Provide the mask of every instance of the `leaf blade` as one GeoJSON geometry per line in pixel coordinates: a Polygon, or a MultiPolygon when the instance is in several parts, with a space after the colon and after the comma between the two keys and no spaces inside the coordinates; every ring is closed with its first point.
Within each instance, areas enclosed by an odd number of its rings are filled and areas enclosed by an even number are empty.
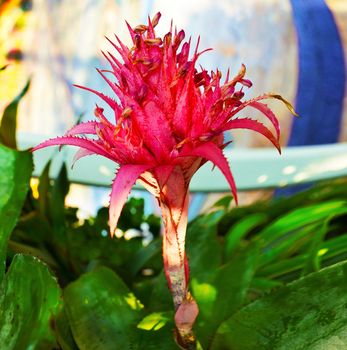
{"type": "Polygon", "coordinates": [[[347,347],[347,339],[343,338],[347,331],[347,316],[345,309],[347,302],[347,262],[342,262],[300,279],[281,288],[250,304],[235,314],[219,327],[212,349],[252,350],[257,349],[262,350],[271,349],[275,350],[294,349],[303,349],[312,350],[331,345],[334,337],[339,338],[347,347]]]}

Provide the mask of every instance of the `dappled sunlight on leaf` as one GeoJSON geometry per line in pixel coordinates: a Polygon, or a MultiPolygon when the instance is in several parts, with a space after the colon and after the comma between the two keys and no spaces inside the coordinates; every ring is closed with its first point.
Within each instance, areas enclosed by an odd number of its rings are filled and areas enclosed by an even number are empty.
{"type": "Polygon", "coordinates": [[[141,320],[139,324],[138,323],[137,328],[146,330],[150,331],[151,330],[157,331],[163,327],[170,321],[172,317],[172,313],[170,312],[154,312],[156,313],[152,313],[141,320]]]}
{"type": "Polygon", "coordinates": [[[211,284],[207,283],[199,283],[199,282],[196,278],[192,278],[191,284],[192,292],[196,299],[199,301],[199,305],[201,305],[203,314],[204,313],[209,314],[212,312],[212,307],[217,297],[218,292],[216,287],[211,284]]]}
{"type": "Polygon", "coordinates": [[[141,303],[135,296],[133,293],[129,293],[123,297],[126,302],[131,308],[132,309],[137,311],[142,309],[144,307],[141,303]]]}

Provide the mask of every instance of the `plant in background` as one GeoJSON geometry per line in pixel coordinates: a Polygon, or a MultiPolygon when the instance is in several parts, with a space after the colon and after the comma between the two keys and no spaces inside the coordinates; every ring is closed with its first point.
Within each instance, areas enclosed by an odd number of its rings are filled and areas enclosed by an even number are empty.
{"type": "Polygon", "coordinates": [[[237,202],[236,187],[228,163],[223,154],[223,150],[227,145],[223,139],[223,133],[228,130],[243,128],[253,130],[265,136],[280,151],[279,139],[280,130],[277,118],[262,100],[269,98],[280,99],[294,113],[290,104],[279,95],[267,94],[243,102],[243,87],[251,87],[252,83],[244,78],[246,71],[244,65],[235,78],[229,80],[229,73],[223,83],[220,70],[209,73],[204,69],[196,70],[196,62],[202,52],[198,52],[198,44],[190,58],[191,41],[183,42],[185,35],[183,30],[178,32],[171,29],[162,39],[157,37],[154,29],[160,18],[159,12],[147,25],[140,25],[134,28],[128,26],[134,47],[128,48],[117,38],[118,44],[110,42],[122,58],[122,63],[110,52],[104,54],[111,67],[110,71],[97,70],[112,89],[118,101],[90,88],[78,86],[94,93],[107,103],[114,114],[114,123],[109,120],[100,106],[95,107],[96,120],[78,124],[67,132],[65,136],[46,141],[37,146],[34,150],[53,145],[71,145],[80,147],[74,160],[93,154],[99,154],[116,162],[120,166],[112,186],[109,213],[111,236],[115,232],[121,211],[134,183],[137,179],[157,198],[161,208],[164,222],[163,251],[164,269],[175,307],[176,341],[184,348],[196,348],[196,341],[192,328],[198,313],[198,308],[188,289],[189,268],[185,251],[185,240],[187,220],[189,184],[193,175],[206,161],[210,161],[221,170],[229,183],[235,200],[237,202]],[[274,133],[261,123],[253,119],[237,118],[238,113],[248,106],[261,111],[274,127],[274,133]],[[109,79],[104,73],[112,74],[109,79]],[[92,135],[91,139],[83,135],[92,135]]]}

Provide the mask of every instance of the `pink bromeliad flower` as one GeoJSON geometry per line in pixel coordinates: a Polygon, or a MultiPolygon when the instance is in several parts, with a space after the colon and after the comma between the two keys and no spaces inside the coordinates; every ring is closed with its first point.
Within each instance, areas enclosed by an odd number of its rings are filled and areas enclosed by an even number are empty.
{"type": "Polygon", "coordinates": [[[228,130],[243,128],[253,130],[263,135],[279,150],[280,127],[277,118],[262,100],[269,98],[281,99],[292,112],[290,104],[278,95],[268,94],[243,102],[243,87],[251,87],[252,83],[244,78],[246,70],[243,65],[236,78],[229,79],[229,73],[223,82],[220,70],[209,73],[204,68],[196,69],[196,62],[201,53],[197,46],[191,55],[191,41],[184,42],[184,31],[170,31],[162,38],[157,37],[154,29],[160,18],[159,12],[148,24],[132,28],[128,25],[133,44],[131,48],[126,47],[116,36],[117,44],[109,40],[122,59],[123,63],[111,53],[103,53],[112,68],[108,71],[97,70],[111,88],[118,100],[86,87],[78,86],[94,93],[103,100],[114,113],[114,121],[110,121],[98,105],[95,109],[96,120],[76,125],[63,136],[46,141],[37,146],[34,150],[55,145],[70,145],[79,147],[75,159],[94,154],[98,154],[110,159],[120,166],[113,182],[110,202],[109,217],[110,231],[113,236],[123,206],[134,183],[138,180],[158,199],[164,220],[163,253],[165,272],[176,310],[177,339],[180,344],[187,348],[195,342],[192,326],[198,313],[198,308],[188,290],[188,265],[185,250],[185,238],[187,222],[189,184],[193,175],[205,162],[210,161],[221,170],[230,185],[234,198],[237,203],[236,186],[227,161],[223,154],[223,149],[226,145],[223,140],[223,133],[228,130]],[[273,125],[274,133],[257,120],[235,117],[247,106],[261,111],[273,125]],[[84,135],[94,135],[90,139],[84,135]]]}

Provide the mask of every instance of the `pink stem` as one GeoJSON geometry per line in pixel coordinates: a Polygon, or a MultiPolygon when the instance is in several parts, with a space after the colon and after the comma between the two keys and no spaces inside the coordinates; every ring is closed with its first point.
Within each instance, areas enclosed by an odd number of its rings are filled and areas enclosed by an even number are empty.
{"type": "Polygon", "coordinates": [[[197,305],[188,290],[189,271],[187,259],[185,251],[185,239],[187,223],[188,203],[188,191],[182,201],[184,206],[180,207],[170,206],[161,199],[160,202],[165,228],[163,240],[163,256],[165,273],[172,296],[176,312],[175,317],[176,329],[176,342],[184,349],[196,349],[196,340],[192,328],[199,311],[197,305]]]}

